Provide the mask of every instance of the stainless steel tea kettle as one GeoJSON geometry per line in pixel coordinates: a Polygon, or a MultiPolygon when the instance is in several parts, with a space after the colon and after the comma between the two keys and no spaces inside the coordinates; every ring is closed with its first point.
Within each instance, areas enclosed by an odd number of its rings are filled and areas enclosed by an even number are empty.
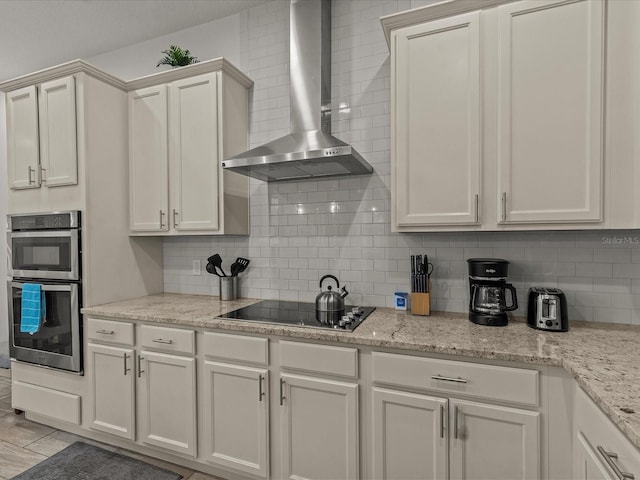
{"type": "Polygon", "coordinates": [[[333,279],[336,284],[336,291],[333,290],[330,284],[327,289],[318,294],[315,301],[316,309],[316,320],[323,324],[337,325],[344,313],[344,298],[349,294],[344,285],[341,289],[338,279],[332,275],[325,275],[320,280],[319,285],[321,289],[324,280],[328,278],[333,279]]]}

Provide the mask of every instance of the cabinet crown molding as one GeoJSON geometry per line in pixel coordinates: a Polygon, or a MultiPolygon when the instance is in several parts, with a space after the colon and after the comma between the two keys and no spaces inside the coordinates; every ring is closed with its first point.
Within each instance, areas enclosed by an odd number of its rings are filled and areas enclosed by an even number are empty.
{"type": "Polygon", "coordinates": [[[126,90],[129,91],[165,83],[215,71],[221,71],[227,74],[234,79],[240,84],[246,88],[251,88],[253,85],[253,81],[227,60],[222,57],[182,67],[145,76],[126,82],[126,90]]]}
{"type": "Polygon", "coordinates": [[[445,0],[445,1],[392,14],[381,17],[380,20],[384,32],[388,47],[391,48],[391,34],[394,30],[434,20],[474,11],[478,11],[514,1],[516,0],[445,0]]]}
{"type": "Polygon", "coordinates": [[[102,81],[105,83],[122,90],[126,90],[126,83],[122,80],[101,70],[81,59],[77,59],[55,66],[51,67],[28,74],[0,83],[0,91],[5,92],[9,92],[24,87],[56,79],[62,77],[79,73],[85,73],[102,81]]]}

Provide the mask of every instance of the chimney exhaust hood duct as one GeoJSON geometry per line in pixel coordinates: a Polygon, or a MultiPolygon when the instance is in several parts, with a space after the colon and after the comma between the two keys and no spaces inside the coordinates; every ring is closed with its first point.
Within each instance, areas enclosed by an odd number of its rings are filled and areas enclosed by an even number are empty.
{"type": "Polygon", "coordinates": [[[373,169],[354,148],[330,134],[331,120],[331,0],[291,0],[290,13],[290,111],[291,133],[268,143],[224,160],[222,164],[223,168],[269,182],[315,178],[329,176],[371,174],[373,169]]]}

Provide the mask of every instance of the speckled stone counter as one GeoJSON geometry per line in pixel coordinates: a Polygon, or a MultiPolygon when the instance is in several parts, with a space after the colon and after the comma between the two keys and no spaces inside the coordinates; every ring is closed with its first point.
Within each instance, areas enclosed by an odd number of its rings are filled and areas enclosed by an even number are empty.
{"type": "Polygon", "coordinates": [[[160,294],[82,309],[84,314],[139,321],[195,327],[201,327],[314,340],[427,352],[564,367],[590,396],[611,418],[636,446],[640,448],[640,327],[598,323],[572,322],[568,333],[543,332],[530,329],[524,321],[512,320],[507,327],[494,328],[475,325],[468,321],[465,314],[436,313],[429,317],[420,317],[386,308],[378,308],[353,332],[233,320],[215,317],[258,301],[254,299],[242,299],[222,302],[216,297],[173,294],[160,294]]]}

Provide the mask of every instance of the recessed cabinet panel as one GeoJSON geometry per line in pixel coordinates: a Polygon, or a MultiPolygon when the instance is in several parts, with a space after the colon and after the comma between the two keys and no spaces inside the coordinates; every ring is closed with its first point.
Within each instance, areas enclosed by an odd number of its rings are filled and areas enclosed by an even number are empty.
{"type": "Polygon", "coordinates": [[[373,388],[373,460],[374,476],[375,480],[425,479],[439,480],[447,478],[448,464],[448,429],[447,425],[448,413],[448,403],[446,399],[405,392],[373,388]]]}
{"type": "Polygon", "coordinates": [[[6,94],[7,118],[7,139],[9,187],[13,189],[36,188],[40,186],[38,130],[38,108],[36,86],[29,86],[6,94]]]}
{"type": "Polygon", "coordinates": [[[450,421],[450,447],[451,479],[462,480],[530,480],[540,478],[540,413],[451,399],[449,403],[450,421]]]}
{"type": "Polygon", "coordinates": [[[138,90],[129,93],[129,128],[130,132],[129,143],[130,187],[130,219],[132,231],[167,231],[169,226],[167,129],[167,105],[166,86],[161,85],[138,90]]]}
{"type": "Polygon", "coordinates": [[[71,76],[40,84],[39,98],[40,144],[42,175],[42,181],[48,187],[68,185],[74,185],[78,183],[77,153],[75,78],[71,76]]]}
{"type": "Polygon", "coordinates": [[[141,430],[140,441],[195,457],[197,433],[196,414],[196,359],[179,356],[141,351],[138,360],[138,388],[139,398],[138,405],[139,423],[141,430]]]}
{"type": "Polygon", "coordinates": [[[602,218],[603,126],[604,1],[551,2],[521,1],[498,7],[499,70],[498,97],[498,122],[499,222],[506,223],[600,222],[602,218]]]}
{"type": "Polygon", "coordinates": [[[478,205],[480,190],[480,77],[479,69],[480,49],[479,12],[477,12],[403,29],[394,34],[392,65],[393,76],[392,95],[395,117],[393,128],[395,138],[393,168],[394,175],[395,221],[398,227],[422,225],[473,224],[478,222],[478,205]]]}
{"type": "Polygon", "coordinates": [[[135,359],[133,349],[99,345],[88,344],[88,359],[90,367],[92,408],[91,419],[91,428],[131,440],[135,440],[135,372],[134,365],[135,359]]]}
{"type": "Polygon", "coordinates": [[[213,463],[243,471],[264,478],[268,478],[269,438],[268,429],[269,399],[268,388],[269,378],[267,369],[259,369],[213,362],[204,362],[205,380],[205,397],[204,420],[201,424],[207,433],[205,445],[207,460],[213,463]]]}
{"type": "Polygon", "coordinates": [[[217,73],[211,73],[171,83],[169,89],[171,107],[170,111],[171,187],[172,221],[176,230],[217,230],[219,226],[219,183],[218,178],[220,167],[218,132],[218,112],[217,73]]]}

